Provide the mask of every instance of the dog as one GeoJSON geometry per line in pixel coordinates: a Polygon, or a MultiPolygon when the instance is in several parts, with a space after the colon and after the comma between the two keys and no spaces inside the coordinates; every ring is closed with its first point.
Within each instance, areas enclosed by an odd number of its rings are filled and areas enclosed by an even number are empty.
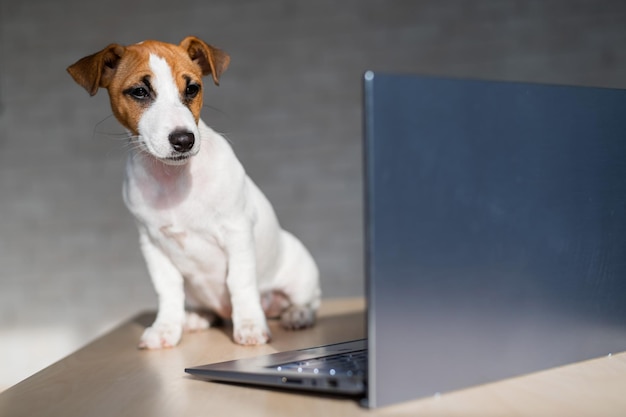
{"type": "Polygon", "coordinates": [[[131,144],[126,166],[123,195],[126,206],[134,216],[139,230],[140,247],[158,298],[158,312],[154,323],[143,332],[139,348],[156,349],[177,346],[184,332],[208,328],[220,319],[232,319],[234,342],[244,345],[266,344],[271,337],[266,318],[280,318],[283,328],[298,329],[313,326],[321,297],[318,268],[311,254],[299,240],[280,226],[272,205],[246,173],[226,139],[205,124],[200,117],[203,101],[203,76],[210,75],[216,86],[231,60],[228,54],[196,37],[188,36],[178,45],[151,40],[128,46],[113,44],[76,62],[67,69],[72,78],[92,96],[101,88],[107,89],[113,114],[129,134],[131,144]]]}

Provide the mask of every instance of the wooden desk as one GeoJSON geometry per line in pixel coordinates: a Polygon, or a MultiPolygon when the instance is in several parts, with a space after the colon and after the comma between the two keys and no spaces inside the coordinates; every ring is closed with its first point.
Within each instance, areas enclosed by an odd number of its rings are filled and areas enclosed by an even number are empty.
{"type": "Polygon", "coordinates": [[[299,416],[447,416],[626,416],[626,353],[611,356],[517,378],[372,411],[360,408],[356,401],[206,382],[187,376],[183,370],[190,366],[364,337],[364,302],[359,299],[325,300],[316,328],[294,333],[282,331],[275,323],[271,323],[274,338],[271,344],[258,347],[242,347],[231,343],[231,328],[218,328],[203,332],[185,335],[179,348],[159,351],[139,351],[136,346],[144,327],[152,322],[153,314],[141,314],[82,349],[0,394],[0,417],[35,416],[151,416],[299,416]]]}

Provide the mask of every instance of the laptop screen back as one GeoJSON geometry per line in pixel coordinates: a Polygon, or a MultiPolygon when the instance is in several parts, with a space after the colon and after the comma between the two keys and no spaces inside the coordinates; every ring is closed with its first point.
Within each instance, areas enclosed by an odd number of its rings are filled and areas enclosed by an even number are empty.
{"type": "Polygon", "coordinates": [[[620,351],[626,349],[626,91],[606,89],[458,80],[367,73],[365,79],[366,258],[370,357],[369,406],[377,406],[466,387],[620,351]]]}

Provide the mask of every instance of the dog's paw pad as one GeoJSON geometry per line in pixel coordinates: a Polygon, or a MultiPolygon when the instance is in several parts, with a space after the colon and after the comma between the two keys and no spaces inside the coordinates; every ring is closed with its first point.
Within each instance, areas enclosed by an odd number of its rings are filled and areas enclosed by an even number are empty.
{"type": "Polygon", "coordinates": [[[243,345],[258,345],[267,343],[270,340],[271,336],[270,332],[265,323],[258,323],[250,320],[243,322],[237,326],[235,326],[234,333],[234,339],[236,343],[243,345]]]}
{"type": "Polygon", "coordinates": [[[217,315],[211,312],[207,311],[186,311],[185,316],[184,332],[194,332],[208,329],[218,323],[220,319],[217,315]]]}
{"type": "Polygon", "coordinates": [[[181,338],[183,328],[181,325],[173,324],[159,324],[146,328],[140,340],[139,347],[141,349],[155,349],[170,348],[176,346],[179,342],[181,338]]]}
{"type": "Polygon", "coordinates": [[[292,305],[281,314],[280,321],[283,328],[290,330],[295,330],[310,327],[315,323],[315,312],[311,307],[292,305]]]}

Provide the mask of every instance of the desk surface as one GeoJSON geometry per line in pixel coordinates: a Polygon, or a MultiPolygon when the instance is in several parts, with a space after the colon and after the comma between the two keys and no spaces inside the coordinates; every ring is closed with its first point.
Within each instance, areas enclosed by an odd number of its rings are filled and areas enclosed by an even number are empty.
{"type": "Polygon", "coordinates": [[[364,337],[364,303],[361,299],[324,300],[317,324],[314,328],[297,332],[285,332],[272,322],[273,340],[268,346],[244,347],[233,344],[228,327],[184,335],[182,343],[176,348],[158,351],[143,351],[136,348],[141,332],[153,320],[154,314],[140,314],[82,349],[0,394],[0,416],[153,416],[310,416],[447,416],[533,416],[544,415],[555,416],[626,415],[626,353],[619,354],[464,390],[371,411],[360,408],[356,401],[206,382],[187,376],[183,370],[190,366],[364,337]]]}

